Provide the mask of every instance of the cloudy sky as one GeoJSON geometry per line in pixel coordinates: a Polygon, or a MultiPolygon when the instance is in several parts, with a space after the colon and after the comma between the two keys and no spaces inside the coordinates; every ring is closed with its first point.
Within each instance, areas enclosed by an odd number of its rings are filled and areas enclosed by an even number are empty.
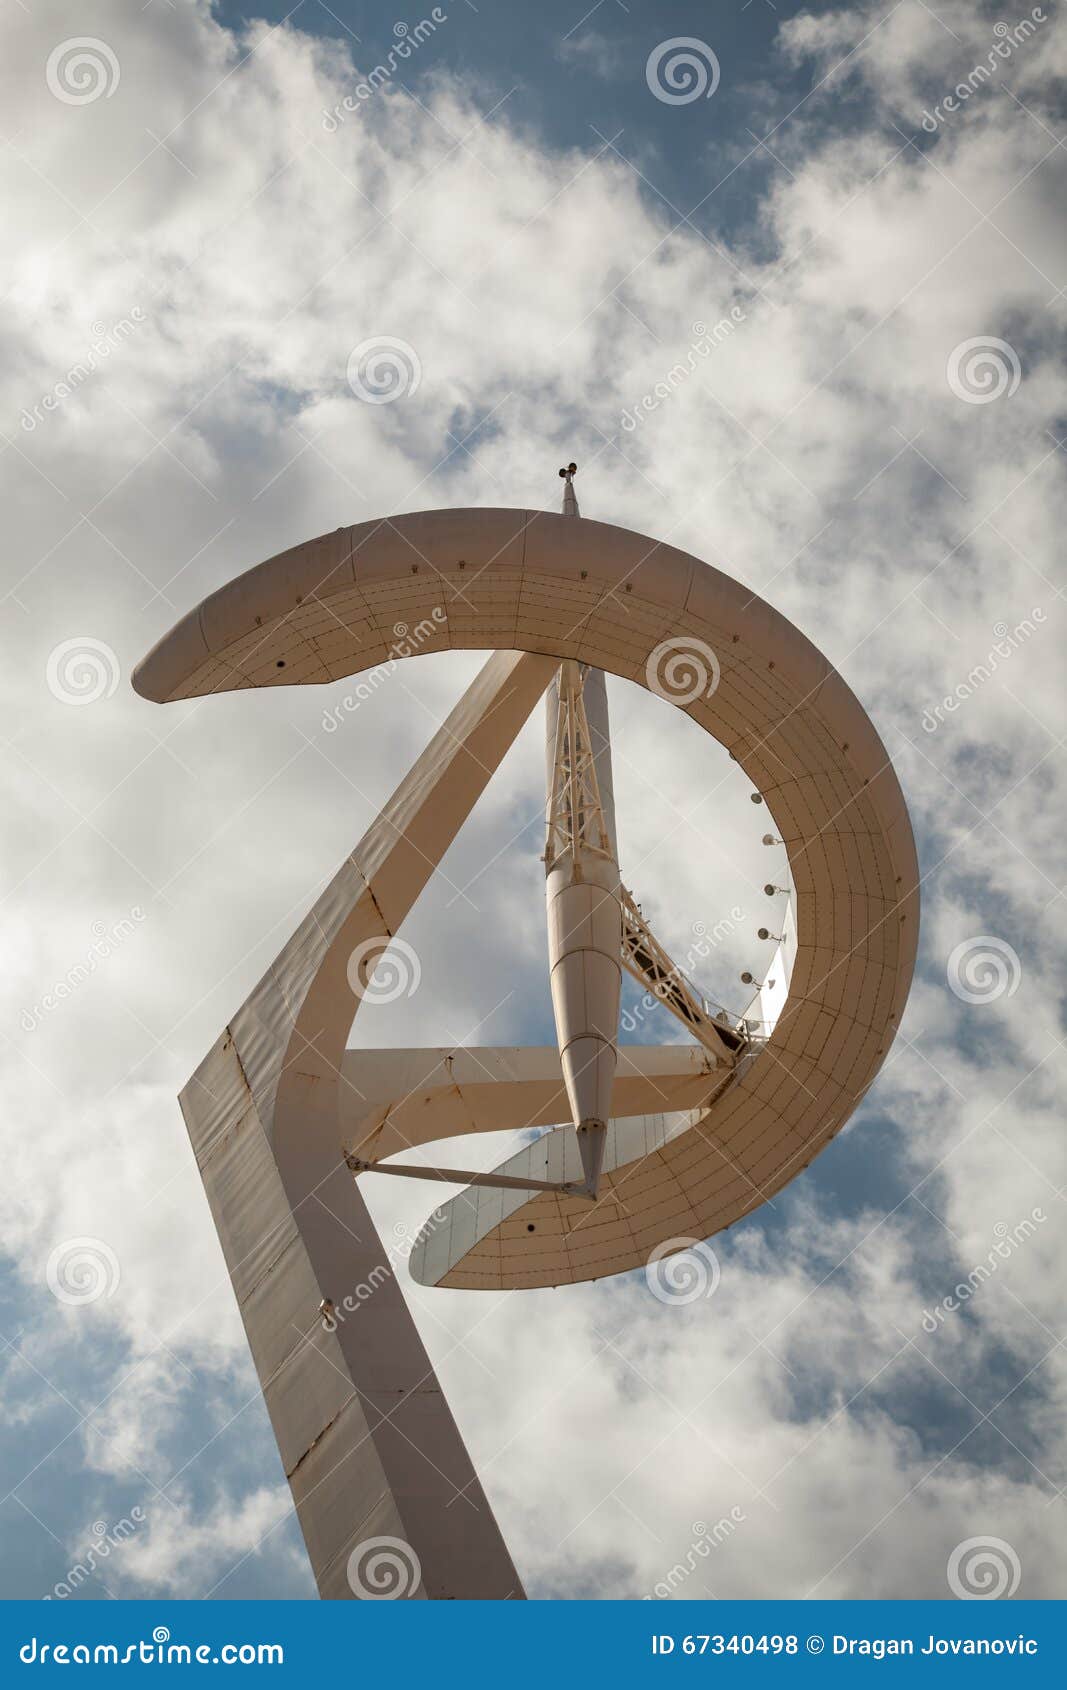
{"type": "MultiPolygon", "coordinates": [[[[409,662],[331,734],[323,715],[349,688],[280,689],[157,708],[130,692],[131,667],[177,617],[238,571],[306,537],[389,512],[462,505],[556,506],[558,463],[576,458],[583,511],[690,549],[771,600],[839,666],[881,730],[911,806],[925,879],[922,954],[906,1021],[878,1084],[841,1138],[781,1196],[716,1245],[722,1276],[713,1297],[663,1306],[639,1278],[501,1297],[412,1289],[418,1323],[532,1596],[643,1596],[684,1565],[680,1596],[943,1596],[958,1545],[994,1537],[1002,1585],[1032,1598],[1061,1592],[1065,1568],[1063,1010],[1062,534],[1065,523],[1065,21],[1056,0],[1016,13],[967,0],[798,5],[457,1],[405,17],[350,0],[213,6],[206,0],[28,0],[4,10],[0,464],[4,491],[3,1218],[0,1584],[7,1596],[46,1596],[103,1543],[81,1596],[310,1597],[315,1592],[175,1095],[479,665],[472,655],[409,662]],[[63,1274],[84,1239],[107,1273],[90,1301],[63,1274]],[[684,381],[665,379],[721,321],[728,324],[684,381]],[[392,346],[382,394],[360,347],[392,346]],[[731,1524],[708,1555],[693,1548],[720,1518],[731,1524]]],[[[543,750],[533,721],[448,857],[406,932],[423,965],[416,996],[360,1015],[359,1044],[539,1043],[550,1036],[538,827],[543,750]]],[[[731,1003],[764,954],[766,822],[724,754],[660,700],[611,682],[622,873],[675,952],[736,909],[700,980],[731,1003]]],[[[430,1206],[421,1188],[369,1192],[382,1227],[419,1226],[430,1206]]]]}

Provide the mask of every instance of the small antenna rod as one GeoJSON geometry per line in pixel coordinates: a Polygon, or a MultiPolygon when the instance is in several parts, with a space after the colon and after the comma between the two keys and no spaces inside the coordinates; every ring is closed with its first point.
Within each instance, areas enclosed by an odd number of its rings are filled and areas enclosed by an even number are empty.
{"type": "Polygon", "coordinates": [[[572,462],[566,466],[559,469],[559,476],[565,480],[562,505],[562,514],[566,516],[581,516],[573,486],[573,478],[577,471],[578,467],[576,463],[572,462]]]}

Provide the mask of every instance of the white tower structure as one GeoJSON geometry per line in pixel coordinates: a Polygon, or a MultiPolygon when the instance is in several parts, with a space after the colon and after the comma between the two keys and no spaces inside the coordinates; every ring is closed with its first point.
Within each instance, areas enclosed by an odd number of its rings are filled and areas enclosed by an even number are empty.
{"type": "MultiPolygon", "coordinates": [[[[547,797],[545,862],[550,982],[561,1064],[589,1196],[597,1196],[616,1072],[621,985],[623,921],[612,787],[610,737],[604,672],[570,659],[562,663],[547,693],[546,726],[547,797]]],[[[576,464],[560,471],[565,481],[563,515],[579,517],[573,482],[576,464]]]]}
{"type": "Polygon", "coordinates": [[[633,1270],[735,1224],[799,1173],[844,1124],[877,1075],[898,1025],[915,964],[919,880],[908,814],[888,756],[858,701],[820,653],[774,610],[724,575],[669,546],[579,516],[572,463],[564,469],[563,514],[507,510],[427,511],[339,530],[274,557],[211,595],[166,636],[135,672],[135,689],[158,703],[265,686],[327,683],[419,650],[490,649],[488,662],[186,1085],[180,1099],[322,1597],[521,1597],[522,1587],[360,1190],[377,1173],[463,1186],[423,1228],[410,1259],[411,1275],[422,1284],[493,1290],[564,1284],[633,1270]],[[547,714],[545,872],[550,982],[558,1045],[546,1049],[346,1050],[348,1033],[381,968],[404,966],[400,927],[529,715],[544,699],[547,714]],[[766,890],[789,901],[759,942],[777,946],[745,1008],[712,1005],[657,940],[620,874],[605,671],[645,686],[681,709],[728,748],[776,826],[764,841],[781,854],[766,890]],[[417,1147],[470,1132],[551,1128],[488,1173],[396,1161],[417,1147]],[[622,971],[677,1017],[687,1042],[663,1047],[619,1045],[622,971]],[[402,624],[419,637],[398,651],[395,630],[402,624]]]}

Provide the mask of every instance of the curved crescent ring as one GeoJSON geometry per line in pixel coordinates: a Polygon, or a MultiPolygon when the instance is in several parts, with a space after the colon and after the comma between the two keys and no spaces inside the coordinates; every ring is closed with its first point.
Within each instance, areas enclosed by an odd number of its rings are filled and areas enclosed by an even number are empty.
{"type": "MultiPolygon", "coordinates": [[[[484,509],[416,513],[339,530],[277,555],[208,597],[161,641],[133,675],[137,691],[158,702],[261,686],[328,683],[398,657],[396,627],[421,629],[418,654],[450,649],[518,651],[579,660],[647,687],[658,647],[685,639],[718,661],[718,685],[680,707],[725,746],[764,799],[786,848],[796,895],[797,950],[788,997],[770,1038],[738,1079],[689,1128],[608,1182],[608,1203],[546,1250],[545,1234],[507,1221],[440,1283],[500,1288],[566,1283],[643,1266],[652,1246],[685,1233],[705,1239],[750,1212],[802,1170],[847,1120],[876,1076],[895,1034],[914,970],[918,931],[918,866],[907,809],[888,755],[861,705],[833,667],[793,625],[735,581],[680,550],[608,524],[538,512],[484,509]]],[[[339,968],[323,959],[331,992],[345,996],[339,968]]],[[[349,1027],[359,999],[335,1011],[349,1027]]],[[[340,930],[332,950],[353,935],[340,930]]]]}

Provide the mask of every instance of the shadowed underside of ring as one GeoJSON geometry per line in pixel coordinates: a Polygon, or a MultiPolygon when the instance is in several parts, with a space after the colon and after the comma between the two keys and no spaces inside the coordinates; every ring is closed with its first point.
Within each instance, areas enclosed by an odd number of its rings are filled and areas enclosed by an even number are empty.
{"type": "MultiPolygon", "coordinates": [[[[848,1119],[876,1075],[894,1036],[911,981],[918,933],[918,869],[906,806],[886,752],[859,702],[821,653],[783,617],[726,576],[683,552],[623,529],[573,516],[511,510],[421,512],[339,530],[272,558],[209,597],[151,652],[133,677],[137,691],[158,703],[263,686],[328,683],[407,655],[462,649],[535,654],[554,661],[526,678],[533,691],[569,661],[653,687],[654,659],[665,642],[714,654],[716,683],[678,706],[727,749],[765,801],[788,857],[796,935],[787,996],[766,1038],[754,1039],[726,1072],[691,1046],[652,1059],[621,1050],[601,1184],[593,1201],[576,1190],[584,1164],[574,1128],[546,1135],[504,1166],[527,1190],[471,1189],[423,1231],[411,1267],[425,1283],[492,1289],[563,1284],[634,1269],[667,1239],[710,1236],[747,1215],[802,1170],[848,1119]]],[[[500,1089],[455,1113],[457,1053],[422,1052],[436,1076],[373,1073],[385,1054],[351,1051],[333,1063],[330,1080],[343,1100],[346,1079],[372,1103],[358,1114],[336,1104],[336,1149],[356,1159],[359,1176],[411,1145],[470,1132],[566,1120],[558,1052],[510,1053],[538,1062],[517,1073],[501,1053],[481,1052],[500,1089]],[[397,1107],[417,1096],[427,1099],[422,1110],[397,1107]]],[[[320,977],[330,977],[336,1014],[349,1024],[362,999],[358,984],[347,997],[338,958],[362,934],[339,908],[335,936],[297,987],[293,1017],[320,977]]],[[[380,852],[345,892],[351,908],[392,870],[380,852]]],[[[285,1133],[298,1133],[298,1113],[287,1109],[285,1133]]],[[[382,950],[397,930],[383,919],[382,950]]]]}

